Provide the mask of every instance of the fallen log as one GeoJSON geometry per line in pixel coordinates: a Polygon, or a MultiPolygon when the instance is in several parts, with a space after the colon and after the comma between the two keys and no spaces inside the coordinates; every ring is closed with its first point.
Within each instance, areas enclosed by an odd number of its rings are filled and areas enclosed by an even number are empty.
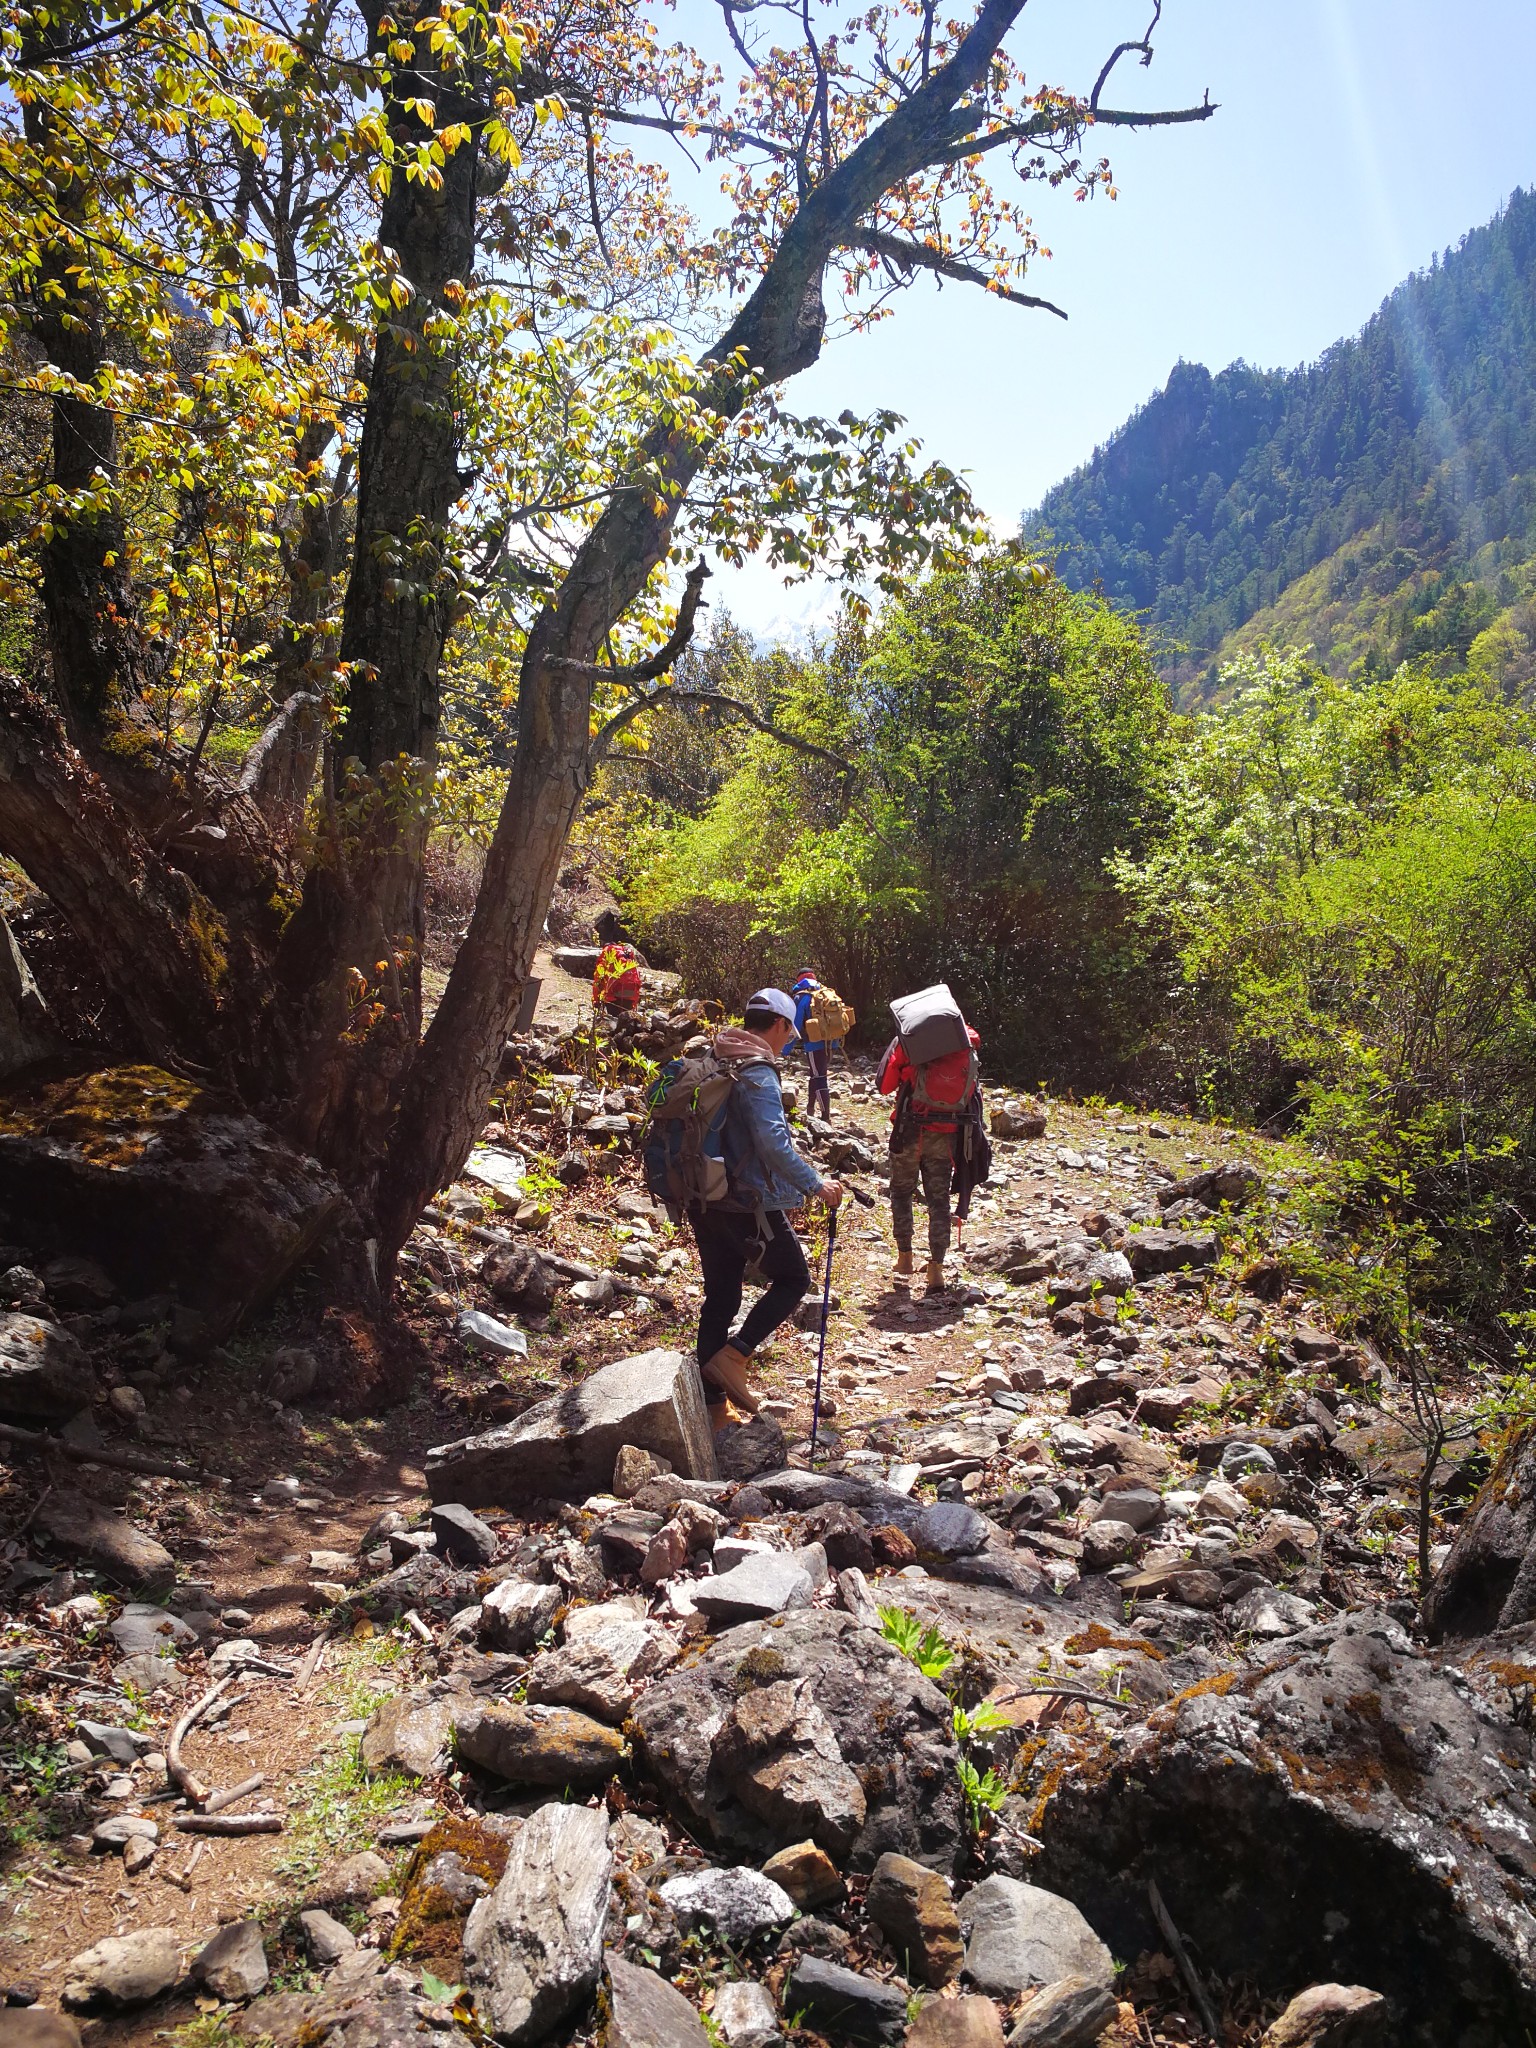
{"type": "Polygon", "coordinates": [[[200,1813],[176,1817],[174,1825],[181,1832],[213,1836],[240,1836],[263,1833],[278,1833],[284,1829],[284,1817],[275,1813],[239,1814],[222,1813],[215,1815],[200,1813]]]}
{"type": "Polygon", "coordinates": [[[139,1453],[105,1447],[91,1448],[72,1444],[54,1435],[26,1430],[10,1424],[0,1424],[0,1442],[8,1442],[28,1451],[58,1455],[78,1463],[93,1464],[145,1476],[167,1477],[194,1482],[213,1482],[218,1476],[177,1461],[155,1458],[139,1453]]]}

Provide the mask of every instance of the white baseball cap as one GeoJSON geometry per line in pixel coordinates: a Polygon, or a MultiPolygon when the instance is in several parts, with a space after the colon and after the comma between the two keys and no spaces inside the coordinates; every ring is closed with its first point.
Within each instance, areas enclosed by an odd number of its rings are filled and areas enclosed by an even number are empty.
{"type": "Polygon", "coordinates": [[[750,997],[745,1007],[747,1012],[767,1010],[791,1024],[793,1035],[798,1036],[794,1031],[796,1006],[793,998],[781,989],[769,987],[758,991],[750,997]]]}

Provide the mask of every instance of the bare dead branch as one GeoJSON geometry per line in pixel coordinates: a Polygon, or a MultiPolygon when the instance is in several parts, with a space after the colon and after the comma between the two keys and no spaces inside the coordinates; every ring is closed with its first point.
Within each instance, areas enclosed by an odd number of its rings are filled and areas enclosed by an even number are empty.
{"type": "Polygon", "coordinates": [[[611,270],[613,263],[603,230],[598,193],[595,138],[590,112],[583,110],[581,116],[585,145],[585,161],[590,213],[597,244],[605,265],[611,270]]]}
{"type": "Polygon", "coordinates": [[[1163,0],[1154,0],[1153,17],[1141,39],[1122,42],[1111,53],[1103,66],[1090,95],[1089,104],[1090,110],[1096,111],[1101,93],[1115,67],[1123,57],[1133,51],[1140,51],[1144,68],[1150,64],[1153,54],[1152,37],[1160,21],[1163,0]]]}
{"type": "Polygon", "coordinates": [[[211,1796],[211,1789],[183,1764],[180,1746],[196,1724],[237,1682],[240,1674],[232,1671],[193,1704],[174,1726],[166,1750],[166,1774],[171,1787],[199,1808],[205,1806],[211,1796]]]}

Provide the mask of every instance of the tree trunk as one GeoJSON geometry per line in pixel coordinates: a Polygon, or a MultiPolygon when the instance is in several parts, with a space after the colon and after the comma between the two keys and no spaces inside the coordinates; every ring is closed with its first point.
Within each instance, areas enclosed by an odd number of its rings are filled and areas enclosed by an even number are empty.
{"type": "MultiPolygon", "coordinates": [[[[424,926],[422,867],[438,723],[440,661],[457,594],[451,562],[450,514],[465,485],[457,461],[455,310],[473,270],[476,230],[477,129],[460,74],[432,74],[423,62],[405,76],[410,92],[433,97],[437,127],[463,121],[468,137],[444,161],[437,186],[407,176],[399,160],[383,204],[379,236],[411,288],[410,301],[378,326],[359,456],[356,531],[339,647],[348,708],[340,733],[327,749],[327,786],[319,848],[300,907],[283,936],[273,1026],[282,1036],[269,1081],[290,1134],[343,1176],[365,1208],[370,1204],[401,1077],[419,1044],[424,926]]],[[[418,115],[396,100],[385,109],[402,154],[425,133],[418,115]]],[[[394,11],[390,36],[409,35],[417,7],[394,11]]],[[[381,14],[365,7],[376,43],[381,14]]]]}

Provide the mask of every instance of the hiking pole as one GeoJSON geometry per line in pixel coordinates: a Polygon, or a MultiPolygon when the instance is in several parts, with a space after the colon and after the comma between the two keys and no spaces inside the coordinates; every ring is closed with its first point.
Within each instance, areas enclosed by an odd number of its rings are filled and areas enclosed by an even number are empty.
{"type": "Polygon", "coordinates": [[[812,1428],[810,1442],[810,1465],[814,1469],[819,1421],[819,1407],[822,1388],[826,1336],[830,1307],[833,1256],[836,1237],[837,1211],[833,1209],[828,1211],[828,1239],[813,1408],[812,1428]]]}

